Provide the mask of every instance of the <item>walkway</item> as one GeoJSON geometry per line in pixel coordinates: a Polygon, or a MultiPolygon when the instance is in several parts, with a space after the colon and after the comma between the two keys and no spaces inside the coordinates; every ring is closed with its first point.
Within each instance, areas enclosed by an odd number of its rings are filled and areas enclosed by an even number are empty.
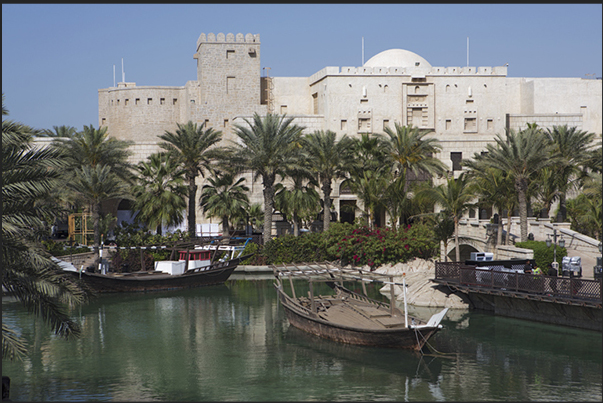
{"type": "MultiPolygon", "coordinates": [[[[570,223],[551,223],[549,219],[538,219],[531,217],[528,221],[528,233],[533,235],[535,241],[545,241],[548,237],[552,238],[555,229],[559,240],[562,235],[565,242],[565,247],[569,256],[581,256],[583,278],[593,279],[593,268],[596,264],[596,258],[601,255],[598,246],[601,242],[570,229],[570,223]]],[[[497,226],[491,223],[490,220],[464,219],[459,224],[459,237],[465,238],[460,243],[462,248],[483,252],[495,252],[497,226]]],[[[509,237],[511,245],[501,245],[498,252],[499,256],[494,259],[506,259],[517,258],[522,259],[533,258],[533,251],[514,247],[515,242],[519,242],[520,225],[518,217],[511,217],[511,229],[509,237]]],[[[455,244],[452,240],[448,246],[447,254],[454,253],[455,244]]],[[[503,217],[503,240],[507,233],[507,219],[503,217]]],[[[557,262],[562,263],[559,257],[557,262]]]]}

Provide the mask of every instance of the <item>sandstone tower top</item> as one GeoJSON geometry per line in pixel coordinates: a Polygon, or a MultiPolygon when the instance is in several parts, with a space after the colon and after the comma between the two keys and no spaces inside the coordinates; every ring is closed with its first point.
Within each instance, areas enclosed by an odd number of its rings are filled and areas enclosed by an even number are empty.
{"type": "Polygon", "coordinates": [[[245,35],[239,33],[235,35],[231,33],[225,35],[222,33],[218,33],[216,36],[213,32],[206,35],[205,33],[201,33],[197,41],[197,49],[201,43],[209,43],[207,42],[216,43],[260,43],[260,34],[254,34],[248,33],[245,35]]]}

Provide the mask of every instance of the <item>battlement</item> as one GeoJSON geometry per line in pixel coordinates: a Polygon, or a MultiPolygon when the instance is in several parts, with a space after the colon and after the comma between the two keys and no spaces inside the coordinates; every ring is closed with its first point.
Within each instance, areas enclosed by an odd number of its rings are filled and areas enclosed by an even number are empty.
{"type": "Polygon", "coordinates": [[[429,76],[507,76],[507,66],[487,67],[441,67],[419,68],[397,67],[340,67],[328,66],[313,74],[310,78],[310,85],[329,75],[348,75],[369,76],[373,75],[408,76],[419,73],[419,74],[429,76]]]}
{"type": "Polygon", "coordinates": [[[216,36],[213,32],[206,35],[205,33],[201,33],[197,41],[197,50],[202,43],[253,43],[260,44],[260,34],[254,34],[248,33],[245,35],[239,33],[235,35],[231,33],[225,35],[222,33],[218,33],[216,36]]]}

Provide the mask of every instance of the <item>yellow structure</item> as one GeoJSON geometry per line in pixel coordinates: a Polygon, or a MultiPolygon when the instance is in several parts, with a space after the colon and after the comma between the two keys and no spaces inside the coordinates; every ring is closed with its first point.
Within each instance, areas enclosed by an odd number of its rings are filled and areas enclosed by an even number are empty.
{"type": "Polygon", "coordinates": [[[94,232],[91,214],[85,213],[76,213],[68,215],[68,223],[69,239],[71,240],[87,246],[89,243],[93,243],[94,232]]]}

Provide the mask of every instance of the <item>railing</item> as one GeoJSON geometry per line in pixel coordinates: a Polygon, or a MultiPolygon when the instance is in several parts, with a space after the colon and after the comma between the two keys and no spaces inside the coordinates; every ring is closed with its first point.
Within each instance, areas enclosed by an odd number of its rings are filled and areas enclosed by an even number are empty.
{"type": "Polygon", "coordinates": [[[498,290],[537,295],[570,300],[577,302],[584,301],[602,303],[602,280],[587,280],[583,279],[518,273],[509,271],[505,272],[496,267],[492,270],[478,268],[473,266],[469,266],[459,262],[436,262],[435,273],[435,279],[470,287],[476,287],[482,290],[498,290]]]}

